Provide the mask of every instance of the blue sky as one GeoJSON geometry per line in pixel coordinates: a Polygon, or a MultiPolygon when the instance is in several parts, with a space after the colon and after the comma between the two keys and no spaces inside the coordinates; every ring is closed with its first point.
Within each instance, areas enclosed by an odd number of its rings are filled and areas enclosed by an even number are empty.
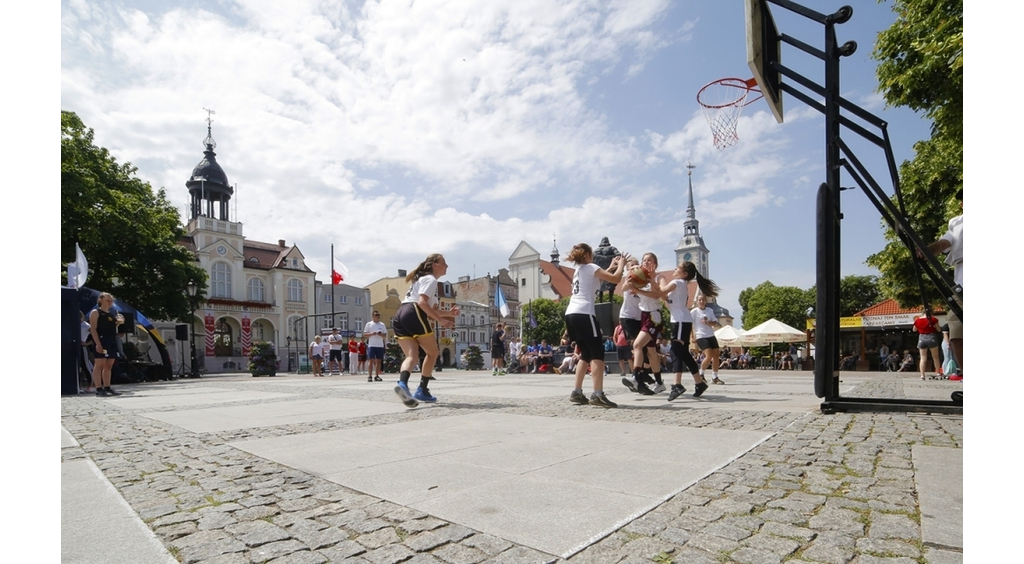
{"type": "MultiPolygon", "coordinates": [[[[694,97],[702,85],[721,77],[748,78],[742,2],[595,1],[268,2],[101,2],[66,0],[61,3],[61,109],[75,111],[96,133],[96,142],[139,168],[138,175],[166,192],[182,211],[188,195],[184,183],[202,156],[206,108],[215,109],[213,131],[219,161],[237,188],[237,215],[250,239],[296,243],[321,280],[329,280],[330,243],[358,286],[412,267],[430,252],[444,252],[450,265],[448,279],[496,272],[523,239],[547,256],[554,236],[563,257],[577,241],[596,245],[605,235],[623,252],[657,252],[664,268],[672,262],[686,213],[686,163],[692,161],[697,217],[710,254],[711,275],[725,291],[719,301],[739,318],[738,292],[764,281],[807,288],[815,283],[814,203],[817,186],[824,180],[823,117],[793,99],[786,100],[786,122],[777,125],[763,100],[746,107],[738,127],[739,144],[719,152],[694,97]]],[[[928,122],[908,109],[886,109],[877,88],[871,54],[876,34],[894,21],[890,3],[855,2],[853,20],[839,27],[839,41],[855,40],[860,49],[842,62],[842,95],[888,120],[897,162],[912,157],[912,143],[928,136],[928,122]]],[[[858,189],[843,194],[842,274],[873,274],[863,260],[884,245],[879,217],[858,189]]],[[[779,29],[820,48],[823,28],[775,8],[779,29]]],[[[819,81],[823,73],[820,62],[784,47],[785,64],[819,81]]],[[[881,151],[867,148],[857,152],[881,181],[888,178],[881,151]]],[[[842,3],[809,2],[819,10],[837,9],[842,3]]]]}

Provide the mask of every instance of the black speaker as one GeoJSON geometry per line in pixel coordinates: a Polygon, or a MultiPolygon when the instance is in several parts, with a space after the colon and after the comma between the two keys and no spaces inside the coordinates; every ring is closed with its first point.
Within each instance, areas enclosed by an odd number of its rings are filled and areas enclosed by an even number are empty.
{"type": "Polygon", "coordinates": [[[177,324],[175,327],[175,339],[179,341],[187,341],[189,338],[188,324],[177,324]]]}
{"type": "Polygon", "coordinates": [[[61,288],[61,315],[60,319],[61,335],[61,395],[74,395],[78,393],[78,359],[81,352],[80,338],[81,334],[81,327],[80,312],[78,308],[78,294],[77,290],[66,288],[61,288]]]}
{"type": "Polygon", "coordinates": [[[135,330],[135,321],[136,317],[134,312],[121,312],[121,314],[124,318],[124,323],[118,327],[118,333],[133,333],[135,330]]]}

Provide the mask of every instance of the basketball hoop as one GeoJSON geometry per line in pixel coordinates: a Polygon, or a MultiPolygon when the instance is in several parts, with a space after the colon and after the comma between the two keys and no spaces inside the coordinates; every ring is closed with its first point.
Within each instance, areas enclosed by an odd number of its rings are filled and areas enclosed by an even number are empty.
{"type": "Polygon", "coordinates": [[[714,146],[721,151],[737,143],[739,139],[737,133],[738,120],[743,107],[761,99],[762,95],[755,79],[744,80],[736,78],[723,78],[711,82],[700,89],[697,95],[697,100],[712,130],[714,146]]]}

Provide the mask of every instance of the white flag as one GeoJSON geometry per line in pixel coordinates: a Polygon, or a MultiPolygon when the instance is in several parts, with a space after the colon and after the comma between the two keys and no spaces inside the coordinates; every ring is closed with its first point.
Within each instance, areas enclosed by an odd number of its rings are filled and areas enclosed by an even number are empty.
{"type": "Polygon", "coordinates": [[[495,299],[495,305],[498,307],[502,317],[509,317],[510,311],[500,286],[498,284],[495,299]]]}
{"type": "Polygon", "coordinates": [[[85,286],[88,275],[88,263],[78,243],[76,243],[76,261],[72,263],[68,264],[67,270],[68,278],[68,287],[75,289],[85,286]]]}

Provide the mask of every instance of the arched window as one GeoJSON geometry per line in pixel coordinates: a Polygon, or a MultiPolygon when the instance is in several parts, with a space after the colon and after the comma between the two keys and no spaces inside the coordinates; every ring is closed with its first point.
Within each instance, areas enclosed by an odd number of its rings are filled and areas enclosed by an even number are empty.
{"type": "Polygon", "coordinates": [[[231,277],[231,271],[229,265],[223,262],[218,262],[212,265],[210,272],[211,277],[210,282],[210,296],[217,298],[232,298],[231,289],[232,284],[231,277]]]}
{"type": "Polygon", "coordinates": [[[248,301],[263,302],[265,301],[265,287],[263,281],[259,278],[254,277],[249,279],[248,284],[248,301]]]}
{"type": "Polygon", "coordinates": [[[250,325],[251,339],[252,342],[265,341],[268,333],[265,329],[263,322],[259,321],[255,321],[250,325]]]}
{"type": "Polygon", "coordinates": [[[470,318],[470,327],[475,327],[476,325],[476,317],[475,315],[471,315],[470,318]]]}
{"type": "Polygon", "coordinates": [[[459,323],[460,326],[465,326],[466,324],[466,318],[465,314],[460,314],[459,323]]]}
{"type": "Polygon", "coordinates": [[[303,301],[302,292],[303,294],[303,286],[300,280],[292,278],[288,283],[288,300],[300,302],[303,301]]]}
{"type": "Polygon", "coordinates": [[[288,317],[287,324],[288,324],[287,331],[287,336],[290,336],[293,340],[297,339],[304,342],[305,326],[298,322],[299,318],[298,316],[293,315],[288,317]]]}

